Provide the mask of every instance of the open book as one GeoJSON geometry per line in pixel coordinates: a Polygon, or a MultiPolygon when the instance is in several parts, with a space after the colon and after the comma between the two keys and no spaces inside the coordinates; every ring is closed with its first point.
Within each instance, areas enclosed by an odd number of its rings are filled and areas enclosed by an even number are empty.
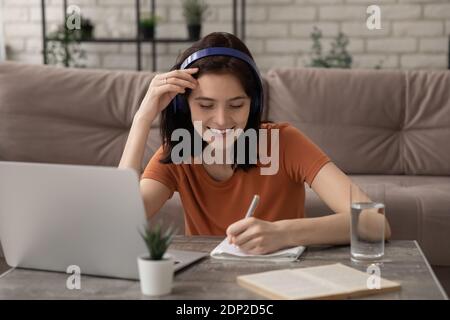
{"type": "Polygon", "coordinates": [[[302,254],[306,247],[301,246],[285,249],[273,253],[262,255],[257,255],[247,254],[243,252],[236,246],[228,243],[227,238],[225,238],[218,246],[211,251],[210,256],[217,259],[242,260],[251,260],[264,261],[268,260],[273,261],[294,261],[302,254]]]}
{"type": "Polygon", "coordinates": [[[272,299],[341,299],[381,293],[400,289],[400,284],[380,278],[374,279],[375,275],[363,272],[338,263],[336,264],[306,268],[284,269],[247,275],[238,276],[237,281],[239,285],[265,297],[272,299]]]}

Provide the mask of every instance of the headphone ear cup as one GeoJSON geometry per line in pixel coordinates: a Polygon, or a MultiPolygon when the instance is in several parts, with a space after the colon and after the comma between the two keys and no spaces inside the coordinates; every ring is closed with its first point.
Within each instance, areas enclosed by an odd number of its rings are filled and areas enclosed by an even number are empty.
{"type": "Polygon", "coordinates": [[[261,111],[262,108],[261,101],[262,103],[261,94],[259,91],[253,98],[252,100],[251,107],[251,115],[256,114],[261,111]]]}
{"type": "Polygon", "coordinates": [[[173,110],[172,110],[175,115],[177,112],[177,107],[178,107],[177,105],[176,96],[172,99],[171,104],[171,106],[173,110]]]}
{"type": "Polygon", "coordinates": [[[183,113],[188,113],[188,110],[189,108],[187,104],[186,97],[184,95],[180,95],[180,94],[176,96],[177,100],[178,108],[179,111],[183,113]]]}
{"type": "Polygon", "coordinates": [[[173,111],[174,114],[179,113],[187,113],[188,108],[185,97],[179,94],[177,94],[173,99],[171,103],[172,103],[173,111]]]}
{"type": "Polygon", "coordinates": [[[176,115],[177,112],[182,112],[183,104],[181,97],[177,94],[172,101],[173,107],[173,111],[176,115]]]}

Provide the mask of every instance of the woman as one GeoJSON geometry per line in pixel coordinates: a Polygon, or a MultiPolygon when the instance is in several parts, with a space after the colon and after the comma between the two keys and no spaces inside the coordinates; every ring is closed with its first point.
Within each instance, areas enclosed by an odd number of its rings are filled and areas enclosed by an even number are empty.
{"type": "MultiPolygon", "coordinates": [[[[290,246],[320,244],[349,244],[350,233],[349,192],[351,180],[331,162],[327,155],[297,129],[287,123],[261,123],[262,101],[262,88],[257,70],[249,50],[239,39],[229,33],[212,33],[197,42],[180,55],[171,72],[155,75],[135,116],[119,167],[134,168],[140,175],[140,166],[150,127],[155,118],[161,113],[161,131],[163,144],[149,162],[141,178],[140,186],[148,218],[152,217],[177,190],[184,206],[187,233],[193,235],[226,235],[231,242],[249,254],[264,254],[290,246]],[[304,218],[305,181],[336,214],[316,218],[304,218]],[[193,147],[180,153],[185,162],[173,161],[177,142],[171,140],[172,134],[178,129],[185,129],[193,139],[201,137],[200,149],[193,147]],[[264,147],[259,144],[263,139],[259,129],[267,133],[267,145],[271,155],[278,154],[276,173],[271,174],[261,174],[265,164],[261,161],[264,147]],[[257,159],[251,157],[251,139],[245,140],[245,152],[244,161],[237,161],[237,146],[243,134],[252,130],[257,132],[257,159]],[[199,54],[207,49],[228,48],[238,52],[237,56],[223,55],[207,55],[199,59],[199,54]],[[255,193],[261,197],[253,217],[243,218],[255,193]],[[201,156],[207,150],[218,159],[231,161],[201,161],[201,156]]],[[[386,226],[386,238],[390,238],[390,230],[387,221],[382,221],[386,226]]]]}

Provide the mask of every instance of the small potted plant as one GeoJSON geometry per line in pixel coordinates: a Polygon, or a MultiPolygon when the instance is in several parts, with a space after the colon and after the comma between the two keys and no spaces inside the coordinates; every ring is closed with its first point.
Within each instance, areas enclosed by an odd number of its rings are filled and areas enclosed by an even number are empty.
{"type": "Polygon", "coordinates": [[[147,14],[142,18],[140,20],[140,36],[144,38],[145,39],[153,39],[155,34],[155,29],[157,24],[160,20],[160,17],[155,15],[147,14]]]}
{"type": "Polygon", "coordinates": [[[82,16],[80,16],[80,27],[79,29],[69,30],[69,32],[73,32],[74,36],[77,40],[89,40],[93,38],[94,29],[95,27],[91,20],[82,16]]]}
{"type": "Polygon", "coordinates": [[[189,39],[193,40],[197,40],[200,38],[202,23],[205,19],[208,8],[208,5],[202,0],[183,0],[183,15],[186,21],[188,29],[189,39]]]}
{"type": "Polygon", "coordinates": [[[155,226],[146,225],[144,232],[139,231],[147,247],[148,253],[138,256],[138,266],[141,290],[144,295],[157,296],[164,295],[170,293],[172,288],[174,269],[174,258],[166,253],[175,233],[171,226],[164,231],[158,222],[155,226]]]}
{"type": "Polygon", "coordinates": [[[93,38],[94,30],[95,26],[94,25],[89,18],[83,18],[82,16],[81,23],[81,39],[84,40],[88,40],[93,38]]]}

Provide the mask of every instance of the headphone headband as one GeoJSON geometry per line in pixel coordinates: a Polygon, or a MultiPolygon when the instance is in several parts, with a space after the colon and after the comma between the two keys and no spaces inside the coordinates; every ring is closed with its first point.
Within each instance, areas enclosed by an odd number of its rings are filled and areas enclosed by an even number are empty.
{"type": "MultiPolygon", "coordinates": [[[[254,72],[257,79],[259,89],[259,93],[257,96],[255,101],[253,101],[253,111],[257,111],[259,108],[262,109],[263,93],[263,86],[261,77],[258,69],[255,63],[251,57],[243,52],[239,50],[231,48],[225,47],[210,47],[195,52],[188,56],[181,64],[180,69],[184,69],[188,68],[191,64],[202,58],[210,56],[228,56],[236,58],[241,60],[247,63],[251,68],[254,72]]],[[[176,113],[177,108],[183,104],[178,101],[178,96],[175,96],[173,105],[175,114],[176,113]]]]}
{"type": "Polygon", "coordinates": [[[259,78],[260,76],[259,71],[255,63],[252,58],[243,52],[232,48],[224,47],[212,47],[208,48],[202,49],[193,53],[185,59],[181,65],[180,69],[185,69],[194,62],[199,59],[210,56],[228,56],[237,58],[245,62],[250,65],[257,74],[259,78]]]}

